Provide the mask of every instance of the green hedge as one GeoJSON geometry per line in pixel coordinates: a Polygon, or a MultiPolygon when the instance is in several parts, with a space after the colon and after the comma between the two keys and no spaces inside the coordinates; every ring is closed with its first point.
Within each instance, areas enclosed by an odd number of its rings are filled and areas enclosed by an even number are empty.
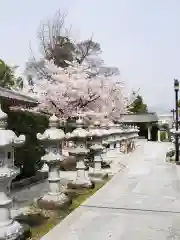
{"type": "MultiPolygon", "coordinates": [[[[15,153],[15,165],[19,167],[21,171],[19,176],[15,179],[17,180],[28,177],[34,176],[37,170],[41,168],[42,164],[40,160],[45,153],[43,145],[37,140],[36,135],[38,132],[43,133],[48,127],[48,118],[44,116],[37,115],[27,112],[18,111],[14,112],[9,110],[7,103],[2,101],[1,103],[2,107],[2,110],[8,114],[8,124],[7,128],[13,130],[16,134],[18,136],[23,133],[26,137],[25,143],[21,148],[16,148],[15,153]]],[[[71,120],[68,120],[68,122],[65,126],[61,126],[65,133],[74,131],[75,125],[75,119],[71,120]]]]}
{"type": "Polygon", "coordinates": [[[41,156],[45,155],[44,154],[44,148],[36,138],[36,134],[39,132],[42,133],[48,126],[48,120],[46,117],[42,116],[35,116],[35,115],[31,113],[20,112],[15,112],[9,111],[9,109],[5,103],[4,103],[2,107],[4,112],[5,111],[8,115],[8,129],[10,129],[14,131],[17,135],[23,134],[26,136],[26,140],[25,144],[21,147],[16,149],[15,154],[15,165],[19,167],[20,167],[21,171],[20,176],[19,174],[18,179],[34,176],[36,172],[42,165],[41,160],[40,162],[41,156]]]}

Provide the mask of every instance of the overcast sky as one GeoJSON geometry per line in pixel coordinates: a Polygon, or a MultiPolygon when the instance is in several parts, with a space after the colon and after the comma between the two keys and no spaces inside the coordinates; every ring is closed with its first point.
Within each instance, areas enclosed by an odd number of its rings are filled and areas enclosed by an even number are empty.
{"type": "Polygon", "coordinates": [[[85,0],[53,0],[49,1],[39,0],[28,0],[24,1],[20,0],[7,0],[1,2],[0,27],[1,31],[0,40],[0,57],[10,64],[15,64],[20,65],[22,70],[25,62],[30,57],[29,44],[30,40],[35,52],[37,51],[37,45],[36,32],[40,22],[44,18],[52,16],[59,8],[63,11],[68,11],[68,24],[72,23],[74,36],[80,39],[86,39],[93,33],[94,39],[100,43],[103,50],[103,58],[107,64],[119,67],[122,80],[126,81],[129,86],[136,89],[140,88],[140,92],[143,96],[147,104],[152,106],[157,105],[161,105],[169,109],[173,107],[174,103],[173,78],[180,78],[180,0],[93,0],[89,1],[85,0]]]}

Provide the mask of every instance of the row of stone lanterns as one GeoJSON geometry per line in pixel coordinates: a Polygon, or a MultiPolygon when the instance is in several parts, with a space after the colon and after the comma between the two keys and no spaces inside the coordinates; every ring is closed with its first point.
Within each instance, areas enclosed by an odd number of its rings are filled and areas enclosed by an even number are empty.
{"type": "MultiPolygon", "coordinates": [[[[37,139],[43,143],[45,148],[46,152],[42,159],[43,162],[48,165],[48,170],[49,192],[38,200],[39,205],[47,208],[62,207],[65,205],[70,203],[70,199],[62,190],[60,175],[60,164],[65,158],[62,153],[63,143],[65,141],[74,141],[75,147],[69,150],[71,155],[76,157],[77,165],[76,163],[77,173],[76,177],[72,183],[72,185],[83,187],[91,187],[92,183],[91,178],[97,180],[97,181],[103,179],[107,174],[102,172],[102,161],[109,161],[109,156],[111,156],[113,161],[122,151],[123,141],[126,148],[125,152],[127,152],[127,141],[133,141],[137,138],[138,128],[130,126],[130,128],[122,129],[118,125],[114,125],[111,123],[107,125],[101,125],[98,121],[93,124],[93,126],[86,130],[83,127],[83,121],[80,117],[76,122],[76,129],[71,133],[65,134],[59,127],[59,119],[54,115],[49,118],[49,127],[43,134],[37,133],[37,139]],[[86,171],[85,160],[89,151],[93,151],[94,159],[93,173],[89,174],[86,171]],[[87,141],[90,141],[90,147],[87,149],[87,141]]],[[[23,233],[23,227],[17,222],[11,219],[10,208],[11,210],[12,201],[8,196],[7,191],[8,187],[19,172],[17,168],[14,165],[14,148],[22,145],[25,141],[25,136],[23,135],[17,137],[14,132],[10,130],[6,130],[7,120],[7,115],[0,109],[0,239],[20,239],[20,237],[23,233]]]]}
{"type": "Polygon", "coordinates": [[[62,130],[58,129],[58,124],[59,120],[54,114],[49,120],[49,127],[44,134],[37,134],[37,138],[44,143],[45,148],[47,153],[42,159],[49,167],[49,194],[39,199],[40,206],[44,205],[46,207],[49,205],[64,206],[69,200],[67,196],[63,193],[61,191],[59,186],[61,186],[60,179],[60,165],[64,158],[62,154],[62,141],[72,141],[75,143],[73,148],[69,149],[69,154],[76,158],[76,165],[77,173],[76,177],[71,184],[71,188],[90,188],[92,185],[92,181],[100,181],[106,177],[107,173],[102,171],[102,157],[106,162],[109,158],[112,162],[116,158],[117,158],[121,151],[121,139],[124,144],[126,154],[127,150],[127,141],[133,141],[137,137],[138,129],[135,127],[120,129],[119,125],[111,123],[102,126],[98,120],[91,126],[87,130],[83,128],[84,126],[83,119],[79,118],[76,122],[76,128],[72,132],[65,135],[62,130]],[[88,154],[91,151],[93,154],[93,171],[88,174],[85,170],[86,170],[85,162],[88,154]],[[90,147],[87,149],[87,142],[89,142],[90,147]],[[107,145],[110,145],[110,148],[106,148],[107,145]]]}

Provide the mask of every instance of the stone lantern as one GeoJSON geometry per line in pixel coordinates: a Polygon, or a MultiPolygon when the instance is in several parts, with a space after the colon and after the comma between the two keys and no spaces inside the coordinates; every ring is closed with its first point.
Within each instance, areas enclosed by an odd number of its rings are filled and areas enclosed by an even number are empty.
{"type": "Polygon", "coordinates": [[[122,135],[121,142],[120,151],[123,153],[127,153],[127,146],[128,136],[127,129],[126,125],[122,125],[122,135]]]}
{"type": "Polygon", "coordinates": [[[102,155],[101,157],[104,147],[102,144],[103,133],[101,128],[100,130],[100,122],[98,121],[96,121],[89,131],[90,137],[92,137],[90,150],[92,151],[94,158],[94,165],[93,172],[91,173],[89,173],[89,175],[93,180],[95,182],[101,181],[108,176],[107,173],[103,172],[102,169],[102,155]]]}
{"type": "Polygon", "coordinates": [[[107,128],[107,125],[103,123],[102,123],[100,127],[101,127],[102,135],[102,144],[104,147],[104,148],[101,155],[102,157],[102,162],[106,164],[105,165],[109,166],[109,168],[112,161],[111,162],[108,158],[108,154],[107,154],[109,150],[108,146],[109,144],[109,142],[108,141],[110,132],[109,131],[107,128]]]}
{"type": "Polygon", "coordinates": [[[88,175],[85,170],[86,168],[85,163],[85,159],[89,151],[87,148],[87,140],[89,137],[89,133],[84,128],[83,130],[84,123],[82,119],[80,117],[77,121],[76,119],[76,129],[71,133],[67,133],[66,135],[66,139],[74,142],[74,148],[73,148],[69,150],[70,154],[76,158],[76,164],[77,174],[76,179],[68,186],[72,186],[72,188],[89,188],[92,186],[92,182],[90,180],[88,175]]]}
{"type": "Polygon", "coordinates": [[[124,135],[121,139],[120,152],[124,154],[126,153],[126,138],[124,135]]]}
{"type": "Polygon", "coordinates": [[[127,147],[127,153],[131,152],[130,151],[131,142],[132,136],[132,132],[131,125],[128,125],[126,130],[127,136],[127,143],[126,141],[127,147]]]}
{"type": "Polygon", "coordinates": [[[124,145],[126,137],[125,136],[124,127],[122,123],[120,122],[118,122],[117,127],[117,141],[116,145],[117,151],[120,155],[123,153],[124,153],[124,145]]]}
{"type": "Polygon", "coordinates": [[[59,119],[54,115],[49,118],[49,128],[45,130],[46,131],[42,134],[38,133],[37,135],[37,139],[43,143],[46,151],[46,153],[41,159],[42,161],[48,165],[49,170],[48,174],[49,188],[49,192],[38,200],[37,202],[40,207],[50,209],[61,208],[69,204],[70,200],[67,195],[63,192],[62,191],[62,187],[60,181],[60,170],[59,172],[61,162],[64,160],[64,156],[62,154],[62,143],[64,139],[65,135],[63,131],[64,130],[59,129],[59,119]]]}
{"type": "Polygon", "coordinates": [[[136,125],[134,125],[134,151],[136,148],[136,141],[138,137],[138,133],[139,131],[136,125]]]}
{"type": "Polygon", "coordinates": [[[127,145],[127,152],[128,154],[131,150],[131,145],[133,136],[133,132],[132,125],[128,125],[130,126],[127,126],[127,131],[126,129],[127,133],[127,143],[126,141],[127,145]]]}
{"type": "Polygon", "coordinates": [[[134,147],[135,135],[135,130],[134,125],[131,125],[131,129],[130,129],[132,133],[131,132],[130,139],[130,150],[132,151],[136,148],[134,147]]]}
{"type": "Polygon", "coordinates": [[[136,129],[134,124],[132,127],[133,131],[132,136],[132,149],[134,152],[135,148],[135,141],[137,137],[137,134],[136,129]]]}
{"type": "Polygon", "coordinates": [[[120,153],[121,143],[123,130],[120,128],[120,124],[116,124],[115,134],[116,132],[115,136],[116,142],[116,150],[117,156],[119,156],[121,152],[120,153]]]}
{"type": "Polygon", "coordinates": [[[110,145],[107,155],[110,160],[114,160],[117,157],[116,150],[115,146],[116,140],[115,136],[116,134],[115,124],[111,122],[108,125],[109,131],[108,129],[109,133],[108,137],[109,147],[110,145]]]}
{"type": "Polygon", "coordinates": [[[126,145],[125,152],[128,153],[129,153],[130,149],[130,145],[132,134],[132,132],[131,125],[126,125],[125,129],[126,137],[126,141],[125,139],[126,142],[125,147],[126,145]]]}
{"type": "Polygon", "coordinates": [[[11,219],[11,215],[10,210],[12,204],[12,200],[9,197],[7,193],[8,188],[11,184],[12,180],[19,174],[19,170],[18,168],[14,166],[14,148],[23,145],[25,141],[25,136],[21,134],[18,138],[16,135],[12,130],[6,130],[7,122],[7,114],[3,112],[0,107],[0,239],[4,240],[8,239],[12,240],[19,239],[23,236],[24,232],[23,227],[17,222],[11,219]]]}
{"type": "Polygon", "coordinates": [[[139,129],[136,124],[134,127],[134,133],[135,131],[134,136],[134,148],[136,149],[138,139],[139,135],[139,129]]]}

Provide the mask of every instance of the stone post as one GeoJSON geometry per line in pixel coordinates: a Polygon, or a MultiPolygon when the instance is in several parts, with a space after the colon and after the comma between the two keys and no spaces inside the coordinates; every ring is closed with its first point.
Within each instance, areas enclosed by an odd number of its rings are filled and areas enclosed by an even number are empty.
{"type": "Polygon", "coordinates": [[[94,124],[93,129],[91,126],[91,129],[89,131],[90,137],[92,138],[91,143],[92,144],[90,148],[94,156],[94,165],[93,172],[91,173],[89,173],[89,175],[94,182],[98,182],[103,180],[104,179],[108,176],[107,173],[103,172],[102,169],[102,155],[101,157],[104,147],[102,144],[103,133],[101,129],[100,128],[100,122],[98,121],[97,120],[94,124]]]}
{"type": "Polygon", "coordinates": [[[161,142],[161,131],[158,129],[157,135],[158,141],[159,142],[161,142]]]}
{"type": "Polygon", "coordinates": [[[126,142],[125,153],[128,154],[130,149],[129,150],[129,145],[130,139],[129,141],[129,136],[127,136],[126,142]]]}
{"type": "Polygon", "coordinates": [[[115,145],[116,140],[115,137],[115,132],[114,125],[111,121],[108,125],[109,131],[108,140],[109,146],[109,150],[107,154],[108,158],[108,159],[113,161],[117,156],[115,145]]]}
{"type": "Polygon", "coordinates": [[[116,142],[116,152],[118,157],[121,153],[120,149],[121,147],[122,131],[123,133],[122,129],[121,129],[119,124],[116,124],[116,136],[115,134],[116,142]]]}
{"type": "Polygon", "coordinates": [[[8,186],[10,186],[13,179],[19,174],[19,170],[18,168],[14,166],[14,148],[22,145],[25,141],[25,136],[21,134],[18,138],[16,135],[12,130],[6,130],[7,122],[7,114],[6,114],[2,111],[0,106],[0,239],[2,240],[6,240],[8,239],[13,240],[17,240],[21,238],[24,234],[24,230],[23,228],[18,222],[11,219],[11,211],[12,201],[7,194],[8,186]]]}
{"type": "Polygon", "coordinates": [[[134,151],[135,149],[135,140],[137,136],[137,134],[135,126],[136,125],[132,125],[132,133],[131,146],[131,150],[134,151]]]}
{"type": "Polygon", "coordinates": [[[117,130],[116,140],[117,140],[116,142],[117,154],[120,155],[123,153],[123,146],[124,136],[124,132],[122,124],[118,122],[116,126],[117,130]]]}
{"type": "Polygon", "coordinates": [[[130,130],[131,132],[130,137],[129,142],[130,140],[130,147],[129,145],[130,151],[131,153],[133,150],[134,134],[134,127],[132,124],[130,130]]]}
{"type": "Polygon", "coordinates": [[[120,154],[120,140],[117,140],[116,144],[116,148],[117,154],[120,154]]]}
{"type": "Polygon", "coordinates": [[[124,139],[123,137],[124,141],[123,147],[124,149],[124,153],[127,154],[128,152],[128,148],[129,134],[129,129],[127,125],[125,125],[124,128],[124,139]]]}
{"type": "Polygon", "coordinates": [[[152,126],[148,125],[148,141],[152,140],[151,139],[151,127],[152,126]]]}
{"type": "Polygon", "coordinates": [[[124,149],[124,145],[125,141],[124,137],[121,138],[120,147],[120,152],[124,154],[125,153],[124,149]]]}
{"type": "Polygon", "coordinates": [[[42,134],[38,133],[37,135],[37,139],[43,143],[45,147],[46,153],[42,158],[41,160],[48,165],[49,171],[48,175],[49,187],[49,192],[39,199],[38,198],[37,202],[39,206],[40,207],[48,209],[52,209],[61,208],[69,204],[70,204],[70,200],[66,194],[62,192],[62,188],[60,180],[60,170],[59,172],[61,162],[64,160],[64,156],[62,154],[62,143],[64,139],[65,135],[63,131],[64,130],[58,129],[59,125],[59,119],[54,115],[49,118],[49,128],[45,130],[46,131],[42,134]]]}
{"type": "Polygon", "coordinates": [[[131,145],[132,131],[131,126],[132,125],[128,126],[127,133],[128,131],[127,142],[127,153],[131,152],[131,145]]]}
{"type": "Polygon", "coordinates": [[[136,148],[139,135],[139,131],[140,131],[138,127],[139,126],[135,126],[135,148],[136,148]]]}
{"type": "Polygon", "coordinates": [[[136,140],[136,133],[133,134],[132,143],[132,150],[133,152],[136,148],[135,142],[136,140]]]}
{"type": "Polygon", "coordinates": [[[101,130],[103,131],[102,138],[102,144],[104,147],[104,148],[101,155],[102,157],[102,161],[105,165],[110,167],[110,165],[112,161],[109,160],[108,155],[109,147],[108,149],[109,141],[108,143],[109,132],[107,128],[106,124],[101,124],[101,130]]]}
{"type": "Polygon", "coordinates": [[[123,126],[121,123],[121,129],[122,131],[121,135],[122,133],[120,144],[120,152],[124,154],[125,154],[126,149],[125,151],[126,145],[126,131],[124,123],[123,126]]]}
{"type": "Polygon", "coordinates": [[[92,182],[90,181],[89,177],[85,171],[86,168],[85,163],[85,159],[89,151],[87,148],[87,140],[89,137],[89,132],[84,129],[83,128],[84,124],[83,120],[79,118],[76,122],[76,129],[71,133],[67,133],[66,136],[67,140],[71,140],[75,142],[75,147],[72,149],[70,149],[70,154],[75,157],[76,157],[76,164],[77,174],[76,179],[72,182],[71,186],[74,188],[89,188],[92,186],[92,182]]]}
{"type": "Polygon", "coordinates": [[[167,130],[165,132],[165,139],[168,140],[169,138],[167,130]]]}

